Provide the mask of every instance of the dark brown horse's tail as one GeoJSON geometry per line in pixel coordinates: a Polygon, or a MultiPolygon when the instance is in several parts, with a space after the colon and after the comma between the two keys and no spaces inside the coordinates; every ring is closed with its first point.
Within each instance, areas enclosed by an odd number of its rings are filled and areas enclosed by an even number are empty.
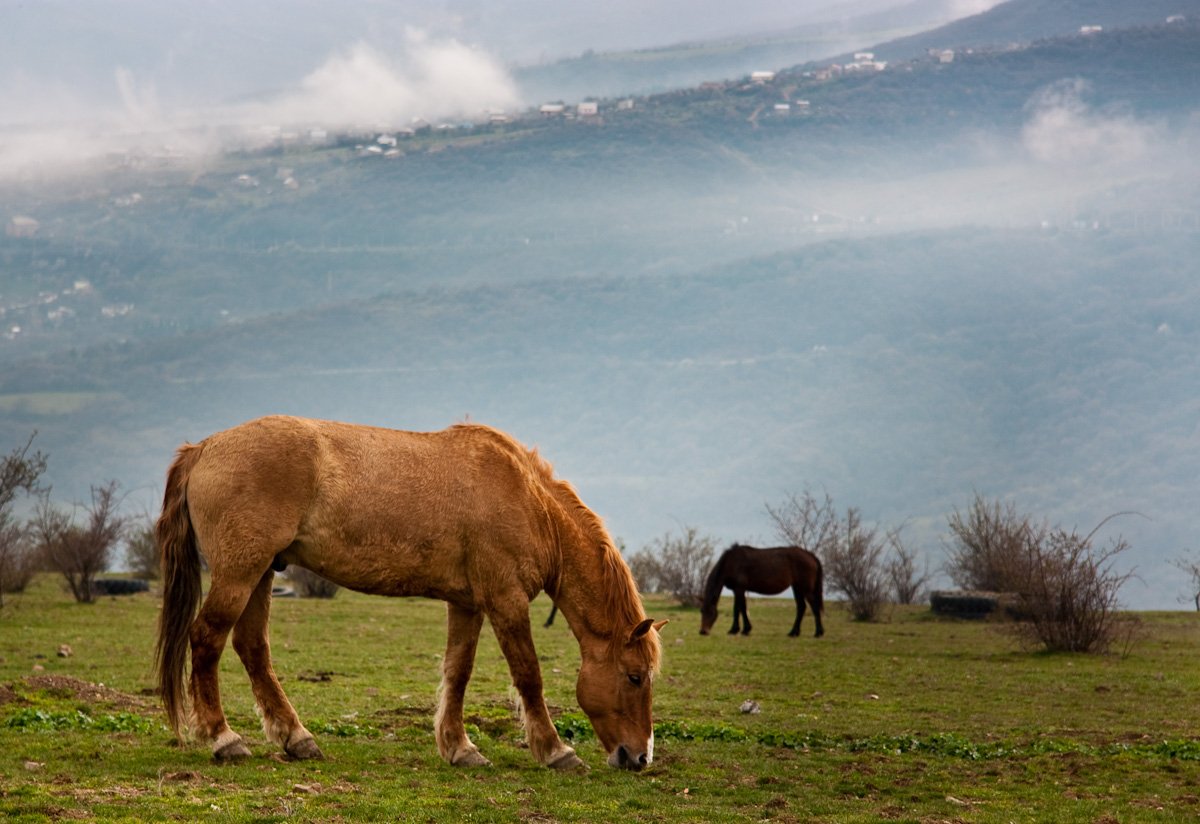
{"type": "Polygon", "coordinates": [[[818,616],[822,615],[824,610],[823,603],[824,576],[823,571],[823,565],[820,559],[814,552],[813,556],[816,563],[816,571],[814,591],[811,606],[818,616]]]}
{"type": "Polygon", "coordinates": [[[160,614],[156,658],[159,691],[170,724],[178,738],[186,729],[184,675],[190,643],[190,631],[202,594],[201,561],[188,509],[186,496],[189,477],[201,454],[202,445],[188,445],[180,448],[168,472],[162,511],[156,525],[156,536],[161,556],[163,587],[163,602],[160,614]]]}

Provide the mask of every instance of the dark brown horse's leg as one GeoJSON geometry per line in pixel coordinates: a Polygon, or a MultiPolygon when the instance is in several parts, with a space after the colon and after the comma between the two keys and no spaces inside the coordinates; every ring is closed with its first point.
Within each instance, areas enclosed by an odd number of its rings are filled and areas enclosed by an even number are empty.
{"type": "Polygon", "coordinates": [[[435,721],[435,735],[440,754],[449,763],[456,766],[482,766],[490,763],[468,738],[463,721],[463,706],[465,691],[472,673],[478,639],[483,619],[482,613],[448,604],[448,627],[446,655],[443,661],[443,675],[435,721]]]}
{"type": "Polygon", "coordinates": [[[818,591],[816,594],[810,594],[809,601],[812,607],[816,627],[814,637],[821,638],[824,634],[822,615],[823,599],[818,591]]]}
{"type": "Polygon", "coordinates": [[[190,633],[192,668],[190,688],[194,728],[200,736],[213,741],[213,755],[218,760],[231,760],[249,756],[250,752],[239,735],[229,728],[221,703],[218,676],[218,664],[229,633],[244,609],[252,590],[246,586],[221,582],[214,578],[210,591],[192,625],[190,633]]]}
{"type": "Polygon", "coordinates": [[[533,755],[542,764],[556,768],[571,768],[584,765],[573,749],[562,742],[549,716],[543,693],[543,684],[530,626],[528,604],[514,606],[512,601],[503,606],[494,606],[488,616],[503,653],[508,663],[514,684],[522,699],[527,740],[533,755]]]}
{"type": "Polygon", "coordinates": [[[789,633],[789,637],[796,637],[800,635],[800,631],[801,623],[806,611],[806,607],[803,595],[798,585],[793,585],[793,594],[796,606],[796,615],[794,624],[789,633]]]}
{"type": "Polygon", "coordinates": [[[738,630],[739,615],[742,623],[741,634],[746,635],[750,634],[752,628],[747,609],[747,601],[744,589],[734,590],[735,597],[734,614],[734,625],[729,634],[736,634],[738,630]]]}
{"type": "Polygon", "coordinates": [[[293,707],[286,697],[273,670],[270,654],[268,631],[271,593],[274,575],[269,569],[259,581],[233,631],[233,645],[248,674],[256,701],[261,714],[264,732],[268,740],[281,746],[288,755],[302,759],[323,757],[311,734],[301,723],[293,707]]]}

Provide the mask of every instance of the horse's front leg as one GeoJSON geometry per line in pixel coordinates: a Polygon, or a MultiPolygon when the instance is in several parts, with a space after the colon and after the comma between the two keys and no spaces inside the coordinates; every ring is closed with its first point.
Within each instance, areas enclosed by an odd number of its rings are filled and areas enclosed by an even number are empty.
{"type": "Polygon", "coordinates": [[[323,756],[312,735],[301,723],[296,712],[288,700],[273,670],[268,639],[268,624],[274,573],[270,569],[261,577],[233,631],[233,645],[247,672],[261,717],[264,732],[268,740],[282,747],[287,754],[298,759],[322,758],[323,756]]]}
{"type": "Polygon", "coordinates": [[[440,755],[449,763],[456,766],[483,766],[491,763],[470,740],[464,727],[463,712],[465,690],[472,674],[478,639],[481,629],[483,617],[481,612],[462,608],[448,603],[448,630],[446,654],[443,663],[443,675],[435,721],[435,734],[440,755]]]}
{"type": "Polygon", "coordinates": [[[734,591],[733,622],[728,634],[735,635],[741,631],[741,618],[744,600],[744,591],[736,589],[734,591]]]}
{"type": "Polygon", "coordinates": [[[534,757],[544,765],[561,769],[579,767],[584,764],[572,748],[562,742],[549,716],[543,693],[543,684],[530,626],[528,603],[519,603],[489,609],[488,616],[503,653],[508,663],[514,684],[521,696],[527,741],[534,757]]]}

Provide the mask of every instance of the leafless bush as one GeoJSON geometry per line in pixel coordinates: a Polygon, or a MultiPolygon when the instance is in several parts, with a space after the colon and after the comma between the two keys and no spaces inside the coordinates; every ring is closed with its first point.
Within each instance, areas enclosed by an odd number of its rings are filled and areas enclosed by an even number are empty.
{"type": "MultiPolygon", "coordinates": [[[[1189,577],[1190,598],[1194,603],[1196,610],[1200,612],[1200,560],[1185,555],[1172,560],[1170,563],[1189,577]]],[[[1186,600],[1181,597],[1181,601],[1186,600]]]]}
{"type": "Polygon", "coordinates": [[[930,571],[927,559],[923,569],[918,569],[916,551],[904,545],[897,530],[889,533],[886,539],[893,552],[884,565],[885,574],[890,584],[890,588],[896,603],[903,604],[914,604],[923,600],[930,577],[930,571]]]}
{"type": "Polygon", "coordinates": [[[24,444],[0,459],[0,606],[3,606],[3,594],[22,591],[35,574],[37,565],[34,550],[28,539],[28,529],[13,515],[13,506],[19,494],[38,495],[45,491],[38,483],[47,465],[47,458],[40,451],[29,454],[36,432],[24,444]]]}
{"type": "Polygon", "coordinates": [[[156,581],[160,576],[161,568],[161,558],[155,532],[154,521],[148,516],[129,528],[126,541],[127,562],[131,573],[137,578],[156,581]]]}
{"type": "Polygon", "coordinates": [[[28,539],[26,526],[12,519],[7,513],[0,512],[0,606],[3,606],[3,595],[23,592],[37,572],[37,555],[28,539]]]}
{"type": "Polygon", "coordinates": [[[113,549],[120,539],[125,527],[125,520],[117,514],[117,482],[111,481],[105,485],[91,488],[91,505],[87,510],[87,523],[82,526],[75,524],[72,516],[56,508],[45,499],[39,505],[33,523],[33,533],[41,556],[48,568],[61,573],[77,602],[90,603],[95,599],[92,584],[97,574],[108,569],[113,549]]]}
{"type": "Polygon", "coordinates": [[[790,494],[783,504],[776,508],[766,505],[767,512],[774,522],[781,538],[789,544],[807,549],[822,559],[825,555],[827,546],[837,541],[841,527],[830,496],[826,493],[823,499],[819,500],[807,489],[802,495],[790,494]]]}
{"type": "Polygon", "coordinates": [[[954,583],[963,589],[976,591],[1015,592],[1028,577],[1029,571],[1025,568],[1030,556],[1030,548],[1041,545],[1046,539],[1047,527],[1034,523],[1030,517],[1019,514],[1012,503],[1005,505],[998,501],[989,502],[977,493],[966,513],[955,510],[948,520],[952,538],[947,550],[948,558],[945,569],[954,583]]]}
{"type": "Polygon", "coordinates": [[[1022,609],[1029,619],[1016,625],[1017,631],[1030,640],[1038,642],[1051,651],[1086,652],[1105,653],[1117,642],[1131,640],[1134,624],[1118,612],[1118,590],[1134,573],[1115,571],[1115,560],[1130,547],[1123,539],[1118,538],[1099,551],[1093,547],[1094,531],[1085,536],[1055,528],[1041,541],[1027,546],[1027,577],[1018,589],[1022,609]]]}
{"type": "Polygon", "coordinates": [[[297,597],[332,599],[340,588],[337,584],[306,568],[293,565],[286,570],[286,577],[293,584],[297,597]]]}
{"type": "Polygon", "coordinates": [[[878,537],[876,530],[863,527],[858,509],[849,508],[834,540],[828,541],[823,561],[826,580],[831,590],[845,595],[851,614],[855,620],[876,621],[887,601],[887,578],[881,562],[886,543],[878,537]]]}
{"type": "Polygon", "coordinates": [[[629,565],[641,592],[669,593],[685,606],[699,606],[703,598],[704,582],[713,559],[715,541],[711,537],[701,536],[696,528],[685,527],[681,536],[677,537],[670,533],[656,539],[629,559],[629,565]]]}

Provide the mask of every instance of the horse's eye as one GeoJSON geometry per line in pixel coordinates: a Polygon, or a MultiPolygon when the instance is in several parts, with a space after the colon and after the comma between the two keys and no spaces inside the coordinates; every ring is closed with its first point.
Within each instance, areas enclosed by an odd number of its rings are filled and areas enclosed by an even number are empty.
{"type": "Polygon", "coordinates": [[[640,686],[642,682],[642,677],[637,674],[628,674],[628,681],[635,686],[640,686]]]}

